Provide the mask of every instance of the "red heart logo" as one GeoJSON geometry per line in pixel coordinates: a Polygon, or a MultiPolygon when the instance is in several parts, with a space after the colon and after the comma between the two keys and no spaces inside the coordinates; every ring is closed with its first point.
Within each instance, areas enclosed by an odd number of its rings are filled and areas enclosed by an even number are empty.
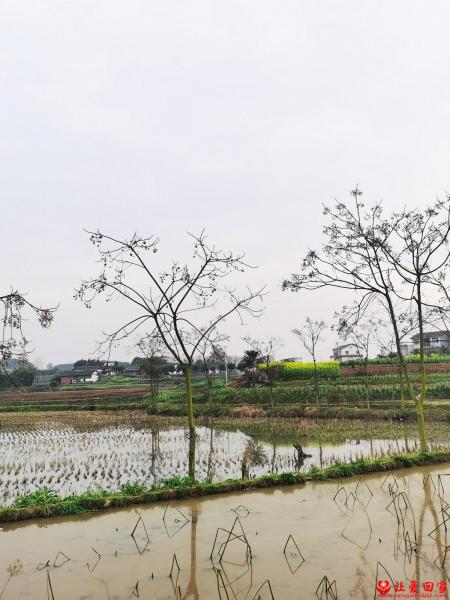
{"type": "Polygon", "coordinates": [[[385,596],[389,593],[391,589],[391,585],[388,580],[379,580],[376,587],[377,591],[381,596],[385,596]]]}

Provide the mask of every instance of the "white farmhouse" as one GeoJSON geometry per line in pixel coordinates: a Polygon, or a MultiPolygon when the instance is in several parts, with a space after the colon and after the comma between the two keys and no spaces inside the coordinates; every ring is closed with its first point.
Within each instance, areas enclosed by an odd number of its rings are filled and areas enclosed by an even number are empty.
{"type": "Polygon", "coordinates": [[[339,345],[333,348],[333,353],[331,358],[336,361],[343,362],[363,358],[363,353],[362,355],[361,348],[356,344],[352,342],[339,345]]]}
{"type": "MultiPolygon", "coordinates": [[[[445,354],[450,353],[450,331],[429,331],[423,333],[424,349],[425,354],[445,354]]],[[[420,336],[418,332],[410,338],[411,342],[404,342],[402,345],[402,350],[405,355],[418,354],[420,349],[420,336]]]]}

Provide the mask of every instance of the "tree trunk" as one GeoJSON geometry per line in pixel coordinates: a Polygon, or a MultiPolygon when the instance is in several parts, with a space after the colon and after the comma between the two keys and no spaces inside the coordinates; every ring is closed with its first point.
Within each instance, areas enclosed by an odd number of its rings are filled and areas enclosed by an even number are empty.
{"type": "Polygon", "coordinates": [[[192,372],[192,365],[188,364],[184,368],[188,414],[189,436],[188,470],[188,476],[195,479],[195,447],[196,437],[193,409],[193,403],[192,382],[191,378],[192,372]]]}
{"type": "Polygon", "coordinates": [[[421,370],[421,387],[419,396],[416,399],[416,408],[420,442],[422,450],[427,450],[426,430],[424,412],[424,402],[426,394],[426,376],[424,356],[423,322],[423,318],[421,296],[421,284],[420,277],[418,277],[417,286],[417,301],[419,325],[419,350],[421,370]]]}
{"type": "Polygon", "coordinates": [[[406,381],[408,392],[415,405],[417,423],[421,450],[426,451],[428,450],[428,446],[426,436],[426,428],[424,414],[424,410],[423,401],[420,395],[416,396],[414,389],[409,378],[409,374],[407,372],[406,364],[402,355],[399,356],[400,359],[403,375],[406,381]]]}
{"type": "Polygon", "coordinates": [[[185,593],[181,598],[181,592],[179,597],[183,600],[187,600],[191,598],[194,600],[200,600],[196,576],[197,574],[197,526],[199,511],[199,507],[198,503],[192,504],[191,502],[191,534],[190,538],[191,544],[191,551],[190,578],[185,593]]]}
{"type": "Polygon", "coordinates": [[[194,429],[190,429],[189,434],[189,440],[188,463],[188,476],[194,480],[195,480],[195,468],[196,434],[195,427],[194,429]]]}
{"type": "Polygon", "coordinates": [[[371,410],[370,409],[369,388],[368,375],[368,355],[366,355],[365,360],[365,389],[366,395],[367,409],[371,410]]]}
{"type": "Polygon", "coordinates": [[[399,369],[400,392],[400,404],[402,409],[406,408],[405,407],[404,387],[403,378],[403,374],[401,369],[399,369]]]}
{"type": "Polygon", "coordinates": [[[212,392],[214,383],[213,378],[211,373],[209,369],[205,372],[206,376],[208,392],[208,404],[210,415],[212,412],[212,392]]]}
{"type": "Polygon", "coordinates": [[[271,405],[272,415],[273,417],[275,413],[273,390],[272,379],[270,371],[270,364],[268,361],[266,364],[266,374],[269,387],[271,405]]]}
{"type": "Polygon", "coordinates": [[[192,375],[192,366],[189,364],[184,366],[184,371],[186,391],[187,406],[188,414],[188,424],[190,430],[194,430],[195,426],[193,410],[193,404],[192,381],[191,377],[192,375]]]}
{"type": "Polygon", "coordinates": [[[316,404],[319,405],[319,389],[318,385],[317,368],[316,361],[317,360],[313,359],[314,367],[314,382],[315,388],[316,404]]]}
{"type": "Polygon", "coordinates": [[[426,429],[424,416],[423,403],[420,398],[417,398],[408,373],[401,348],[400,338],[394,309],[389,294],[386,298],[388,304],[391,321],[393,327],[396,345],[400,368],[403,374],[404,379],[406,383],[406,387],[411,400],[414,403],[416,411],[416,416],[421,450],[425,452],[428,448],[426,437],[426,429]]]}

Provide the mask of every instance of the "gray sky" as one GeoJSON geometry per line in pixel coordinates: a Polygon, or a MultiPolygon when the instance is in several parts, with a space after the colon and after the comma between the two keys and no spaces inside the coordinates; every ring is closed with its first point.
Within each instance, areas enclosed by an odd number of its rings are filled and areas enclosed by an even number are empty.
{"type": "MultiPolygon", "coordinates": [[[[334,292],[281,293],[278,282],[294,270],[303,252],[320,241],[321,203],[344,198],[358,181],[367,201],[383,199],[389,209],[406,204],[425,205],[449,190],[450,122],[450,36],[450,4],[446,1],[329,0],[269,2],[265,0],[191,2],[1,0],[0,5],[0,172],[1,210],[0,233],[2,292],[14,284],[42,304],[61,303],[53,328],[47,332],[27,324],[38,357],[44,362],[60,362],[88,355],[100,334],[127,313],[123,305],[106,306],[99,301],[90,312],[71,298],[80,278],[96,271],[95,254],[82,227],[103,229],[117,235],[153,232],[161,238],[161,256],[182,258],[187,251],[183,232],[206,228],[212,241],[226,248],[246,251],[249,261],[261,266],[249,279],[255,284],[268,282],[265,316],[243,328],[230,324],[230,352],[242,351],[241,335],[284,337],[283,355],[305,355],[289,331],[309,316],[329,321],[340,299],[334,292]]],[[[327,357],[335,335],[328,334],[321,355],[327,357]]],[[[117,358],[128,358],[125,346],[117,358]]]]}

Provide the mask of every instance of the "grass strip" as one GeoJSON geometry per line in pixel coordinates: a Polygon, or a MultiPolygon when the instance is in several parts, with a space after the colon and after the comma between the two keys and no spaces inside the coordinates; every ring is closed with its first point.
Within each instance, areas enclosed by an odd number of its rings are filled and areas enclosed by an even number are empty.
{"type": "Polygon", "coordinates": [[[11,507],[0,507],[0,522],[10,522],[22,520],[79,514],[138,504],[175,500],[186,498],[220,494],[238,491],[248,491],[286,485],[304,483],[306,475],[299,473],[284,473],[282,474],[269,474],[258,478],[246,480],[230,480],[214,483],[196,483],[189,478],[174,477],[148,489],[140,484],[127,484],[118,492],[93,492],[61,498],[47,488],[43,488],[32,494],[18,498],[11,507]]]}
{"type": "Polygon", "coordinates": [[[288,485],[303,484],[309,481],[323,481],[333,479],[351,477],[366,474],[450,462],[450,449],[432,451],[393,455],[374,460],[362,460],[346,463],[338,463],[322,470],[312,467],[308,473],[291,472],[279,474],[268,474],[254,479],[230,480],[214,483],[197,483],[189,478],[177,477],[164,480],[159,484],[147,489],[142,483],[126,484],[117,492],[96,491],[62,498],[46,487],[26,496],[19,497],[12,506],[0,508],[0,523],[87,513],[132,505],[175,500],[242,491],[246,492],[254,490],[288,485]]]}

